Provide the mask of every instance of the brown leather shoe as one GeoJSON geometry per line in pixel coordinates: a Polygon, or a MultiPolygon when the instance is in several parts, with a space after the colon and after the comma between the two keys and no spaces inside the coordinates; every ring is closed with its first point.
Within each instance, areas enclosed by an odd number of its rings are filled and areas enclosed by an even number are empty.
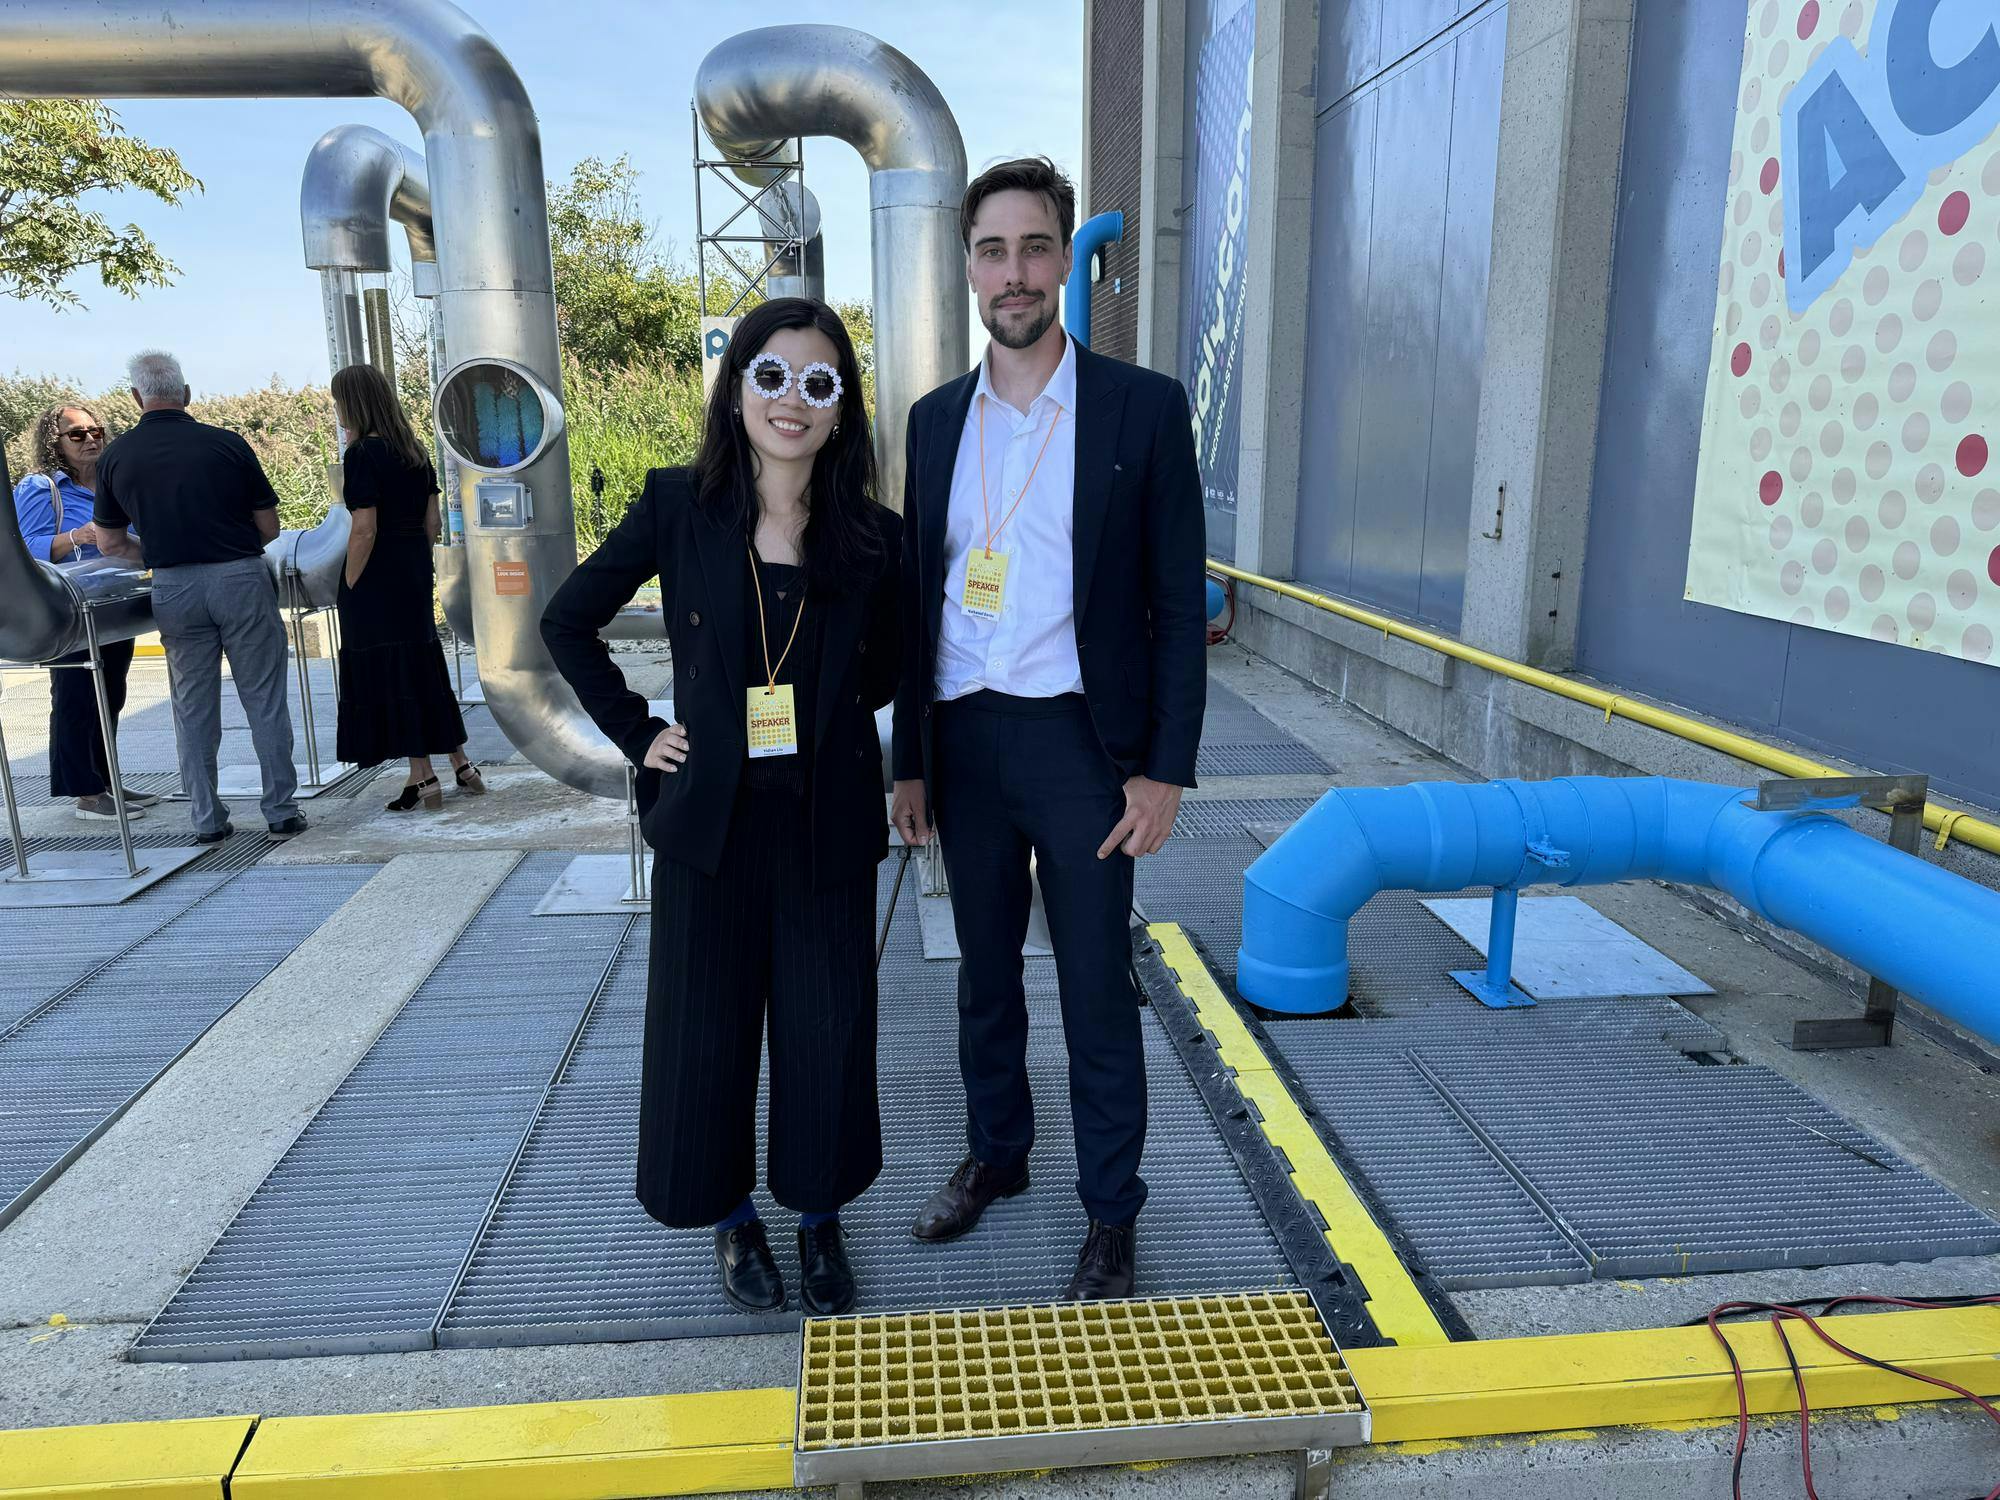
{"type": "Polygon", "coordinates": [[[973,1228],[987,1207],[997,1199],[1015,1196],[1026,1190],[1030,1182],[1025,1164],[1009,1175],[968,1154],[944,1185],[926,1201],[910,1231],[919,1241],[940,1242],[957,1238],[973,1228]]]}
{"type": "Polygon", "coordinates": [[[1127,1298],[1133,1295],[1135,1276],[1135,1225],[1111,1226],[1092,1219],[1078,1259],[1077,1269],[1061,1299],[1070,1302],[1127,1298]]]}

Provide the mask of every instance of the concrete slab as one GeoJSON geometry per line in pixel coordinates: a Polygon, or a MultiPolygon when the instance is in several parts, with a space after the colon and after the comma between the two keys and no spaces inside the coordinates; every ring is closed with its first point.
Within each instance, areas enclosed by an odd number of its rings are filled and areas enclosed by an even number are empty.
{"type": "MultiPolygon", "coordinates": [[[[1714,992],[1711,986],[1574,896],[1520,897],[1511,976],[1517,986],[1536,999],[1706,995],[1714,992]]],[[[1492,906],[1491,897],[1424,899],[1421,904],[1483,955],[1487,955],[1492,906]]]]}
{"type": "Polygon", "coordinates": [[[29,876],[22,878],[10,861],[0,884],[0,910],[45,907],[86,907],[116,905],[144,891],[208,852],[201,846],[170,846],[134,849],[138,873],[132,875],[122,850],[61,852],[29,856],[29,876]]]}
{"type": "Polygon", "coordinates": [[[0,1326],[43,1324],[57,1312],[79,1322],[142,1323],[158,1310],[482,903],[517,859],[510,853],[406,855],[391,862],[244,999],[0,1236],[0,1326]]]}

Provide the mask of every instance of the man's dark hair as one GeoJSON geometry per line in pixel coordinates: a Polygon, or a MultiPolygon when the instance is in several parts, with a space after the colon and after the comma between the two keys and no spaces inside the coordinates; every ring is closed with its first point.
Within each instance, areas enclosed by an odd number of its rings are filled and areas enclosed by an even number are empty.
{"type": "Polygon", "coordinates": [[[968,186],[962,200],[960,218],[962,243],[969,254],[971,228],[981,203],[994,193],[1015,190],[1037,193],[1048,199],[1058,216],[1062,246],[1066,248],[1071,240],[1075,223],[1076,197],[1074,186],[1063,172],[1048,157],[1031,157],[1001,163],[984,170],[968,186]]]}

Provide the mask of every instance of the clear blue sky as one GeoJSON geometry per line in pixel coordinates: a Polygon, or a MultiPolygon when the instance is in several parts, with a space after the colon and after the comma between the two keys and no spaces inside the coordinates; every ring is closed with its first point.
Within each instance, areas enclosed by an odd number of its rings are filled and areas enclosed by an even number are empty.
{"type": "MultiPolygon", "coordinates": [[[[785,12],[707,0],[640,5],[626,0],[461,0],[514,62],[538,111],[546,174],[560,180],[581,157],[628,154],[639,169],[642,210],[685,257],[693,251],[693,181],[688,103],[698,62],[713,45],[737,31],[784,21],[836,22],[876,34],[913,58],[937,84],[957,115],[972,170],[1000,158],[1044,151],[1075,176],[1081,169],[1082,0],[1036,0],[1000,5],[941,0],[923,6],[875,0],[799,4],[785,12]]],[[[297,203],[301,169],[313,142],[329,127],[350,122],[372,125],[420,149],[415,123],[399,108],[372,99],[214,101],[142,100],[117,103],[120,118],[136,135],[178,151],[207,189],[175,211],[133,194],[105,198],[113,223],[138,222],[183,270],[176,286],[130,300],[104,290],[87,271],[72,283],[87,307],[57,314],[32,303],[0,302],[0,369],[63,374],[96,391],[121,380],[125,357],[140,347],[161,346],[178,353],[198,393],[231,392],[270,381],[323,383],[328,375],[316,276],[303,266],[297,203]]],[[[823,207],[829,295],[840,300],[870,295],[866,172],[851,148],[823,138],[806,144],[807,180],[823,207]]]]}

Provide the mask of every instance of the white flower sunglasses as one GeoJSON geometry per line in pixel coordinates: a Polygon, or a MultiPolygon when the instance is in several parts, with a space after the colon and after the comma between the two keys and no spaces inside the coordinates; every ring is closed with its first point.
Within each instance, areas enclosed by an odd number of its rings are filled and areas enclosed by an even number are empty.
{"type": "Polygon", "coordinates": [[[809,406],[819,409],[831,408],[838,403],[844,388],[839,372],[831,365],[818,361],[810,363],[795,375],[789,363],[781,355],[767,350],[756,355],[746,367],[745,373],[755,393],[768,400],[778,400],[792,387],[795,377],[801,398],[809,406]]]}

